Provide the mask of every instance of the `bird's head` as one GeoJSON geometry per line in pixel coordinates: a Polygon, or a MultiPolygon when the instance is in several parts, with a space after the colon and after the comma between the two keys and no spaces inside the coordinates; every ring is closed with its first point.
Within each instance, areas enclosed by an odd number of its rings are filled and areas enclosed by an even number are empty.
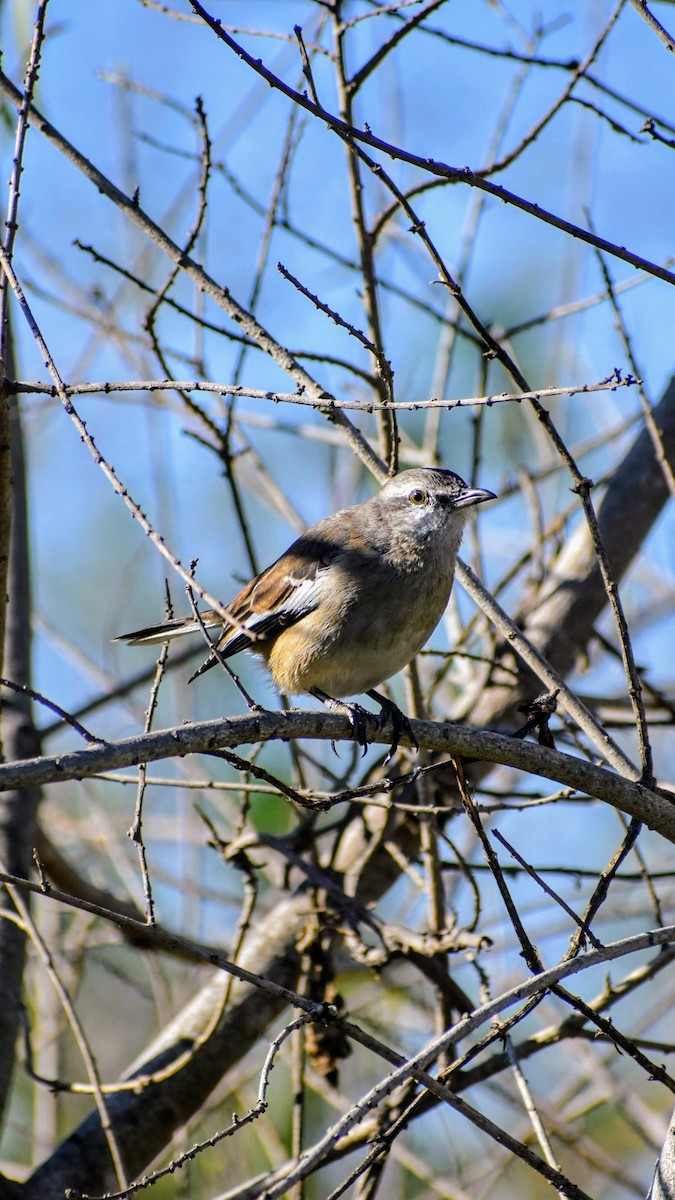
{"type": "Polygon", "coordinates": [[[387,481],[374,500],[380,519],[388,518],[403,535],[425,542],[432,538],[455,544],[457,550],[469,507],[497,497],[488,489],[469,487],[461,477],[451,471],[439,468],[416,468],[404,471],[387,481]]]}

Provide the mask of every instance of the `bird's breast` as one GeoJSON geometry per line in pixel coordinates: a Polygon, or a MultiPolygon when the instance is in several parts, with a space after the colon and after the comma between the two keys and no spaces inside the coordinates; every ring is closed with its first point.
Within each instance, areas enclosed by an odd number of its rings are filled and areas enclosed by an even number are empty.
{"type": "Polygon", "coordinates": [[[355,695],[370,690],[405,667],[426,642],[443,615],[452,585],[452,569],[402,572],[378,559],[376,569],[355,570],[353,566],[332,567],[326,574],[326,588],[316,609],[277,636],[266,655],[276,686],[281,690],[296,693],[319,689],[335,697],[355,695]]]}

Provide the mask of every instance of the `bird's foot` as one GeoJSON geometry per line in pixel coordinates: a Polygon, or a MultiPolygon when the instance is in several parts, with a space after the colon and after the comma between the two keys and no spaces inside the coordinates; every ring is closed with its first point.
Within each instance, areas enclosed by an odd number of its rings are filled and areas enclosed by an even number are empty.
{"type": "Polygon", "coordinates": [[[311,694],[318,699],[331,711],[347,717],[354,732],[354,739],[362,748],[364,756],[369,746],[367,736],[367,725],[368,719],[376,719],[372,713],[355,703],[334,698],[318,689],[314,689],[311,694]]]}
{"type": "Polygon", "coordinates": [[[393,739],[385,760],[385,765],[392,759],[398,748],[401,735],[407,736],[415,750],[420,749],[412,729],[410,721],[395,703],[372,688],[366,694],[376,701],[380,706],[380,713],[378,717],[378,722],[380,730],[390,719],[393,727],[393,739]]]}

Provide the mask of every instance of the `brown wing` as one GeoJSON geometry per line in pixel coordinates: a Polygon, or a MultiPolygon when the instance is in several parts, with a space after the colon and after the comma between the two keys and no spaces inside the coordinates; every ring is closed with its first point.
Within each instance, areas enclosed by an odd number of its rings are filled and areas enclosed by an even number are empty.
{"type": "MultiPolygon", "coordinates": [[[[312,534],[302,536],[279,559],[242,589],[227,608],[238,625],[225,629],[217,644],[217,649],[226,659],[245,649],[255,649],[256,642],[267,641],[317,608],[320,598],[321,574],[335,555],[335,547],[328,538],[323,539],[316,528],[312,534]]],[[[195,678],[215,665],[218,660],[215,655],[211,655],[191,678],[195,678]]]]}

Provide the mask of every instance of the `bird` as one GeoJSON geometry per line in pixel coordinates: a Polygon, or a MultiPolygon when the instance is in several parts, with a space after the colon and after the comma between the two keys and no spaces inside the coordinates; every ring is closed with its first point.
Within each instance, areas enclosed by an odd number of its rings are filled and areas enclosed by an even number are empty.
{"type": "Polygon", "coordinates": [[[408,718],[376,688],[408,665],[430,637],[446,609],[453,583],[456,560],[469,508],[497,497],[489,489],[468,486],[458,474],[438,466],[407,469],[388,479],[377,493],[363,502],[337,511],[310,527],[268,568],[248,582],[225,609],[232,623],[213,609],[164,621],[117,637],[131,645],[156,644],[211,628],[221,629],[206,660],[188,682],[244,649],[264,658],[279,693],[310,694],[333,711],[346,715],[365,754],[367,720],[376,715],[345,698],[365,694],[380,705],[379,728],[391,718],[394,735],[387,759],[395,753],[402,732],[417,746],[408,718]]]}

